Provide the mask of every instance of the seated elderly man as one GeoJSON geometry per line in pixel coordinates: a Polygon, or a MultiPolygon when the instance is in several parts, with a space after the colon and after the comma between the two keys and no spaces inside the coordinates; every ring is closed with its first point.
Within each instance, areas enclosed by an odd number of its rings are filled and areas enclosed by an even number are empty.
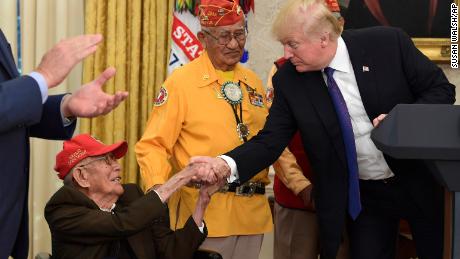
{"type": "Polygon", "coordinates": [[[112,145],[106,145],[87,134],[82,134],[64,142],[63,149],[56,157],[56,164],[55,169],[58,173],[59,178],[64,180],[64,186],[56,192],[47,204],[45,210],[45,217],[49,225],[52,236],[52,248],[53,258],[188,258],[192,258],[193,254],[208,234],[202,218],[210,199],[208,186],[201,189],[194,213],[188,220],[184,228],[174,232],[169,227],[169,219],[167,207],[164,203],[174,191],[186,184],[200,171],[197,165],[188,167],[177,174],[159,188],[144,194],[136,184],[121,184],[120,172],[121,168],[117,160],[125,155],[127,148],[127,143],[123,141],[112,145]]]}

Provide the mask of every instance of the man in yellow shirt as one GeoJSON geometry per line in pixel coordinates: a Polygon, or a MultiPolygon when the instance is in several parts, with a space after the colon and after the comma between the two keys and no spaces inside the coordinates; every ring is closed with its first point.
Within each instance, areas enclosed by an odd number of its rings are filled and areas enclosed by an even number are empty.
{"type": "MultiPolygon", "coordinates": [[[[136,145],[136,152],[141,171],[142,179],[148,188],[163,184],[170,176],[174,168],[180,170],[188,164],[190,157],[200,155],[215,156],[226,152],[238,146],[255,135],[263,126],[268,112],[263,85],[255,73],[238,63],[243,53],[247,34],[243,12],[236,0],[203,0],[199,7],[202,30],[197,34],[205,50],[200,57],[173,72],[161,88],[144,135],[136,145]]],[[[265,196],[265,187],[269,182],[267,168],[252,178],[248,183],[238,187],[234,183],[225,185],[221,191],[214,194],[205,214],[205,221],[208,227],[208,237],[200,248],[215,250],[222,254],[224,259],[235,258],[258,258],[264,233],[272,231],[272,219],[268,202],[265,196]]],[[[183,188],[170,198],[168,204],[170,209],[171,225],[173,229],[181,228],[193,210],[198,196],[197,186],[183,188]]],[[[288,161],[295,163],[295,158],[288,161]]]]}

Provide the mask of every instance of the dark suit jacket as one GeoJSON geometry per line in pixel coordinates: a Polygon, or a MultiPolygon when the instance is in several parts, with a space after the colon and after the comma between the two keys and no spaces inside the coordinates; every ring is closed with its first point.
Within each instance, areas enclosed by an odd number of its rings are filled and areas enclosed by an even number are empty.
{"type": "MultiPolygon", "coordinates": [[[[319,219],[320,233],[320,242],[323,255],[327,258],[334,258],[339,245],[347,209],[348,174],[343,141],[337,117],[321,72],[317,71],[304,73],[298,73],[289,61],[273,77],[275,96],[265,125],[258,135],[245,144],[227,153],[231,157],[236,161],[240,178],[244,182],[276,160],[291,139],[296,130],[300,130],[304,147],[315,174],[314,198],[319,219]]],[[[371,121],[379,115],[388,113],[397,103],[452,103],[456,100],[454,86],[449,83],[442,71],[426,57],[417,50],[408,36],[400,30],[387,27],[376,27],[366,29],[345,31],[342,36],[347,46],[364,107],[371,121]],[[364,71],[363,66],[367,66],[370,71],[364,71]]],[[[423,165],[418,161],[398,160],[385,157],[392,171],[402,178],[417,202],[428,214],[440,213],[433,210],[433,180],[423,165]]]]}
{"type": "Polygon", "coordinates": [[[127,241],[138,259],[171,258],[192,258],[193,254],[206,237],[207,230],[201,233],[191,216],[182,230],[172,231],[169,227],[168,209],[161,201],[154,191],[145,195],[136,184],[128,184],[123,186],[125,191],[116,204],[113,214],[101,211],[97,205],[81,192],[73,188],[65,186],[58,190],[45,207],[45,217],[50,227],[52,238],[52,258],[103,258],[113,251],[113,244],[123,239],[127,241]]]}
{"type": "Polygon", "coordinates": [[[73,133],[76,123],[67,127],[63,127],[60,111],[60,103],[63,95],[49,97],[43,105],[39,88],[35,80],[27,76],[19,76],[13,58],[10,47],[0,29],[0,172],[3,179],[0,183],[0,258],[7,258],[10,254],[17,258],[26,258],[28,254],[28,214],[27,209],[28,203],[29,157],[29,136],[50,139],[69,139],[73,133]]]}

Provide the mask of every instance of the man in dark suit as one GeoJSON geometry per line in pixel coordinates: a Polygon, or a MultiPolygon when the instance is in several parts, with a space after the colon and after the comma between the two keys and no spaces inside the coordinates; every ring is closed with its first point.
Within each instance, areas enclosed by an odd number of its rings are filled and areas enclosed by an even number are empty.
{"type": "Polygon", "coordinates": [[[173,193],[196,177],[199,165],[186,167],[158,188],[150,191],[145,195],[136,184],[122,184],[120,175],[121,167],[117,160],[123,157],[127,150],[127,143],[124,141],[110,145],[106,145],[87,134],[82,134],[64,142],[62,151],[56,156],[56,170],[60,179],[64,180],[64,186],[55,193],[45,207],[45,217],[50,227],[52,238],[52,252],[53,258],[65,259],[84,258],[130,258],[145,259],[178,258],[185,259],[191,257],[208,234],[203,221],[204,212],[210,200],[209,192],[212,187],[208,185],[201,187],[194,214],[188,218],[184,228],[174,231],[169,228],[169,219],[167,206],[163,205],[173,193]]]}
{"type": "Polygon", "coordinates": [[[356,259],[379,258],[394,258],[399,218],[408,219],[416,244],[418,258],[442,259],[442,191],[421,161],[398,160],[383,155],[370,140],[370,132],[394,106],[400,103],[452,103],[456,100],[454,86],[449,83],[442,71],[418,50],[407,35],[400,29],[379,27],[341,32],[340,27],[326,7],[314,0],[292,0],[281,10],[273,26],[275,34],[284,47],[285,57],[290,60],[273,76],[274,98],[266,124],[259,134],[248,142],[218,158],[194,157],[190,162],[208,162],[213,169],[211,173],[245,182],[256,172],[272,163],[280,154],[298,129],[315,175],[314,197],[319,221],[321,252],[322,258],[335,258],[346,224],[350,240],[350,258],[356,259]]]}
{"type": "Polygon", "coordinates": [[[0,258],[7,258],[11,255],[15,258],[26,258],[28,254],[28,216],[27,207],[29,171],[29,137],[36,137],[48,139],[66,139],[71,137],[75,128],[75,117],[92,117],[107,113],[117,106],[127,96],[126,92],[118,93],[112,96],[104,93],[101,89],[102,85],[116,73],[112,67],[105,71],[95,80],[87,84],[72,94],[48,96],[48,89],[56,86],[62,82],[75,65],[85,57],[94,52],[102,39],[102,35],[85,35],[62,41],[45,54],[36,70],[27,76],[20,76],[17,71],[9,44],[0,29],[0,171],[3,179],[0,183],[0,258]]]}

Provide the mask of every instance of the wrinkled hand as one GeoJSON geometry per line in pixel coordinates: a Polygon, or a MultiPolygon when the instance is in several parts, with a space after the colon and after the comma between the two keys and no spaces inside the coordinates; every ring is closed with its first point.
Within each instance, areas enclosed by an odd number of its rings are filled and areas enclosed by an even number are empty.
{"type": "Polygon", "coordinates": [[[211,196],[218,191],[225,185],[226,181],[226,179],[220,179],[214,184],[204,184],[200,189],[200,194],[201,196],[201,192],[204,191],[209,195],[207,196],[211,196]]]}
{"type": "Polygon", "coordinates": [[[95,52],[98,44],[102,41],[103,37],[99,34],[93,34],[91,35],[83,35],[63,40],[58,43],[43,56],[39,65],[35,70],[41,74],[45,79],[49,88],[52,88],[60,84],[67,76],[76,64],[77,64],[89,55],[95,52]]]}
{"type": "Polygon", "coordinates": [[[299,197],[302,199],[304,205],[309,209],[310,209],[314,210],[315,208],[314,202],[311,196],[312,188],[313,190],[313,186],[314,185],[310,184],[299,193],[298,196],[299,197]]]}
{"type": "Polygon", "coordinates": [[[217,158],[202,156],[195,156],[190,159],[190,163],[197,164],[201,164],[202,166],[199,174],[197,173],[195,180],[200,180],[206,182],[210,184],[215,184],[218,180],[225,179],[230,176],[231,171],[229,166],[223,159],[216,157],[217,158]]]}
{"type": "Polygon", "coordinates": [[[379,122],[382,122],[387,115],[388,114],[381,114],[373,120],[373,126],[376,127],[381,123],[379,122]]]}
{"type": "Polygon", "coordinates": [[[221,188],[226,181],[225,180],[222,180],[218,181],[214,184],[203,184],[200,189],[199,194],[194,213],[193,212],[192,216],[197,226],[200,226],[203,220],[204,214],[207,207],[211,199],[212,194],[213,194],[221,188]]]}
{"type": "Polygon", "coordinates": [[[106,81],[113,77],[115,74],[115,68],[107,68],[98,78],[82,86],[74,93],[63,100],[61,108],[62,112],[65,117],[79,117],[90,118],[106,114],[111,111],[119,105],[119,103],[126,99],[129,92],[119,91],[112,95],[105,93],[102,88],[106,81]]]}
{"type": "Polygon", "coordinates": [[[215,184],[218,180],[212,168],[211,164],[205,163],[190,163],[189,166],[193,168],[195,173],[192,177],[191,180],[192,183],[200,183],[215,184]]]}
{"type": "Polygon", "coordinates": [[[199,191],[199,200],[198,200],[202,206],[206,207],[209,203],[211,198],[212,193],[210,193],[211,189],[213,185],[205,184],[206,185],[202,185],[199,191]]]}

